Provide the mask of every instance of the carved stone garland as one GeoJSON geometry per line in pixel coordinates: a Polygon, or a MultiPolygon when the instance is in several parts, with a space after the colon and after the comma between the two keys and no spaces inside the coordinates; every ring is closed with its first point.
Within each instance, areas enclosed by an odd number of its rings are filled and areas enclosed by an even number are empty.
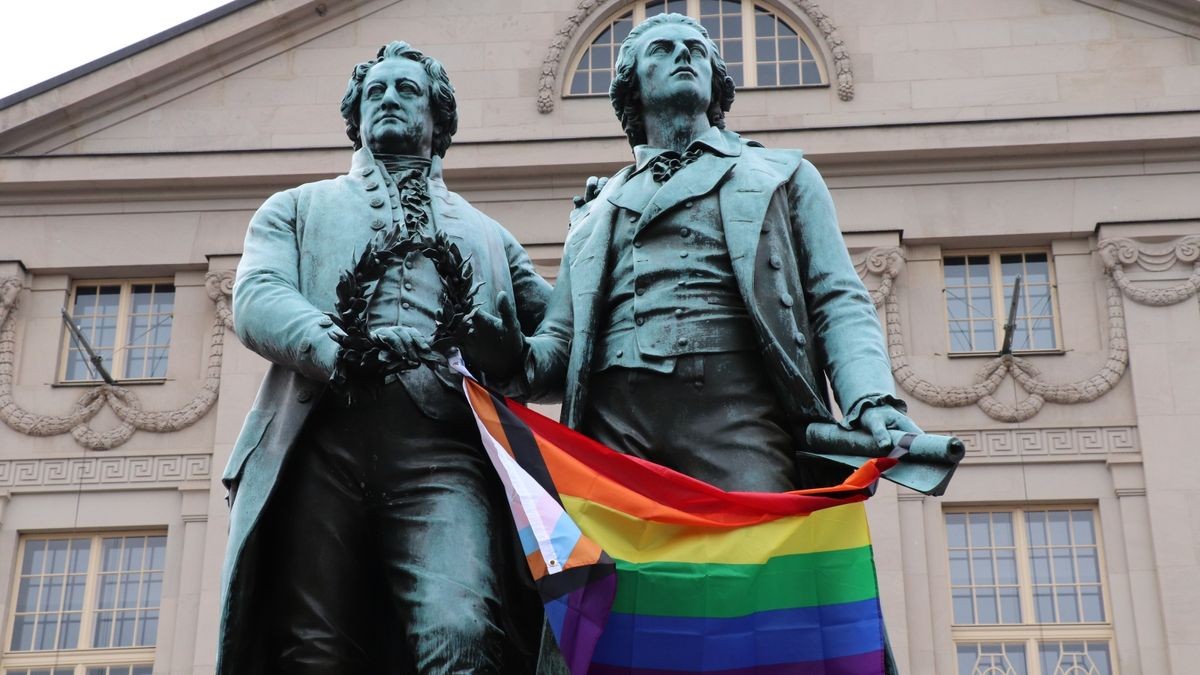
{"type": "MultiPolygon", "coordinates": [[[[604,4],[603,0],[580,0],[576,9],[559,28],[543,60],[539,82],[537,104],[539,112],[546,114],[554,110],[558,96],[558,76],[562,59],[571,40],[580,27],[599,6],[604,4]]],[[[799,0],[792,3],[816,25],[833,57],[833,69],[836,74],[839,98],[843,101],[851,101],[854,96],[853,71],[849,53],[833,21],[822,11],[814,0],[799,0]]]]}
{"type": "Polygon", "coordinates": [[[1002,422],[1023,422],[1035,416],[1046,403],[1071,404],[1093,401],[1108,393],[1123,378],[1129,359],[1122,294],[1140,305],[1163,306],[1178,303],[1196,295],[1200,288],[1200,235],[1193,235],[1159,246],[1140,245],[1128,239],[1111,239],[1100,242],[1099,248],[1107,277],[1108,351],[1105,363],[1090,377],[1069,383],[1049,383],[1042,380],[1042,373],[1027,359],[1013,355],[998,356],[984,363],[976,373],[972,384],[963,386],[938,385],[918,375],[908,363],[898,301],[894,292],[894,280],[905,264],[900,248],[875,248],[855,266],[861,276],[875,275],[881,278],[878,287],[869,291],[874,304],[883,306],[886,338],[894,376],[901,389],[928,405],[946,408],[975,404],[988,416],[1002,422]],[[1140,288],[1133,286],[1124,273],[1123,266],[1136,263],[1149,271],[1165,271],[1177,262],[1193,263],[1193,272],[1185,282],[1168,288],[1140,288]],[[1028,396],[1014,406],[1000,402],[993,395],[1006,376],[1011,376],[1028,396]]]}
{"type": "Polygon", "coordinates": [[[216,305],[216,317],[210,332],[208,364],[204,383],[192,400],[178,409],[163,411],[145,411],[133,390],[118,385],[100,384],[84,392],[68,414],[59,416],[37,414],[24,409],[14,399],[12,390],[15,355],[15,320],[22,280],[14,277],[0,280],[0,421],[22,434],[38,437],[54,436],[70,432],[78,444],[90,450],[109,450],[124,444],[138,430],[161,433],[178,431],[194,424],[208,412],[218,398],[225,331],[232,328],[232,314],[228,303],[234,276],[232,271],[207,273],[205,283],[207,293],[216,305]],[[88,424],[104,406],[109,406],[121,421],[117,427],[104,431],[97,431],[88,424]]]}

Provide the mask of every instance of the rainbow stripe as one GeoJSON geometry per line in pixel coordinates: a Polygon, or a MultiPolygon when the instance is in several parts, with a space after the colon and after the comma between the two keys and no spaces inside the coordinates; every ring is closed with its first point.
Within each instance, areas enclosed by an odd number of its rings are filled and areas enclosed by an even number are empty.
{"type": "Polygon", "coordinates": [[[840,486],[781,494],[729,493],[655,464],[616,452],[515,403],[494,396],[468,379],[465,388],[509,496],[532,575],[543,591],[548,617],[573,675],[745,674],[883,675],[885,646],[875,570],[863,502],[893,460],[871,460],[840,486]]]}

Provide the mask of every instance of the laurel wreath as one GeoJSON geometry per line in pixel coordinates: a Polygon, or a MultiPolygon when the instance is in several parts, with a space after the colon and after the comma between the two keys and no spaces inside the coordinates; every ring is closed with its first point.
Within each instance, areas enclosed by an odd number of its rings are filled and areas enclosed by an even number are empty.
{"type": "Polygon", "coordinates": [[[389,375],[423,366],[434,367],[447,364],[447,354],[479,308],[474,299],[481,284],[474,283],[472,265],[443,231],[428,234],[424,229],[395,227],[379,234],[366,246],[352,269],[341,272],[336,291],[335,311],[327,315],[344,334],[333,333],[333,338],[340,346],[330,383],[334,391],[345,396],[348,403],[365,398],[375,398],[389,375]],[[415,251],[432,261],[442,283],[441,307],[435,315],[436,329],[430,341],[430,350],[417,354],[399,354],[370,332],[367,309],[386,270],[415,251]]]}

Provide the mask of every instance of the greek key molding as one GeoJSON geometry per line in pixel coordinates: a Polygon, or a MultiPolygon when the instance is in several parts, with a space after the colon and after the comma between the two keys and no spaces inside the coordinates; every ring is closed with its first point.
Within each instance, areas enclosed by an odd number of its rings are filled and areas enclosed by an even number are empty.
{"type": "Polygon", "coordinates": [[[938,385],[918,374],[908,362],[898,300],[894,291],[894,282],[905,266],[903,251],[896,247],[876,248],[866,252],[854,265],[865,282],[878,278],[869,292],[874,303],[882,309],[887,345],[894,377],[901,388],[916,399],[933,406],[947,408],[976,405],[992,419],[1005,422],[1024,422],[1035,416],[1047,402],[1067,405],[1094,401],[1112,390],[1125,374],[1129,364],[1128,344],[1123,299],[1150,306],[1167,306],[1187,300],[1200,292],[1200,235],[1187,235],[1164,243],[1146,244],[1122,237],[1099,241],[1098,250],[1104,265],[1108,334],[1108,352],[1104,363],[1089,377],[1072,382],[1054,383],[1044,381],[1041,371],[1027,359],[1012,354],[998,356],[982,364],[969,385],[938,385]],[[1187,281],[1168,287],[1139,288],[1125,276],[1125,268],[1133,264],[1150,273],[1163,273],[1180,263],[1192,265],[1193,269],[1187,281]],[[1006,377],[1011,377],[1028,395],[1014,406],[1003,403],[992,396],[1006,377]]]}
{"type": "Polygon", "coordinates": [[[206,291],[216,306],[216,317],[209,333],[209,354],[204,383],[191,401],[178,409],[159,411],[145,410],[133,390],[118,385],[100,384],[85,390],[66,415],[46,415],[27,411],[15,401],[12,390],[15,359],[15,326],[22,280],[14,277],[0,280],[0,420],[19,433],[35,437],[57,436],[69,432],[79,445],[89,450],[110,450],[124,444],[137,430],[164,433],[178,431],[194,424],[211,409],[219,393],[225,331],[232,328],[232,313],[229,305],[234,275],[233,271],[209,272],[205,280],[206,291]],[[88,424],[105,405],[122,421],[116,427],[98,432],[88,424]]]}
{"type": "Polygon", "coordinates": [[[1102,458],[1112,454],[1138,453],[1140,449],[1136,426],[1112,426],[1108,427],[1087,427],[1023,429],[971,430],[941,432],[957,436],[964,442],[967,457],[999,459],[1016,458],[1026,459],[1041,457],[1047,458],[1070,457],[1085,458],[1089,457],[1102,458]]]}
{"type": "Polygon", "coordinates": [[[172,486],[191,481],[209,481],[212,476],[212,457],[207,454],[175,454],[169,455],[101,456],[0,460],[0,488],[23,489],[40,489],[58,487],[77,488],[81,486],[172,486]]]}
{"type": "Polygon", "coordinates": [[[1107,273],[1126,297],[1140,304],[1151,306],[1165,306],[1179,303],[1196,295],[1200,288],[1200,235],[1188,235],[1168,242],[1153,244],[1139,242],[1125,238],[1111,238],[1099,242],[1099,251],[1107,273]],[[1136,286],[1126,277],[1125,268],[1133,264],[1148,272],[1159,273],[1167,271],[1178,263],[1192,264],[1192,271],[1188,279],[1181,283],[1168,287],[1155,287],[1145,288],[1136,286]]]}
{"type": "MultiPolygon", "coordinates": [[[[579,29],[599,7],[605,4],[604,0],[580,0],[576,9],[559,28],[543,60],[538,87],[537,106],[540,113],[547,114],[554,110],[560,88],[559,81],[563,57],[579,29]]],[[[833,57],[832,69],[836,77],[838,96],[843,101],[851,101],[854,95],[853,69],[849,53],[832,19],[822,11],[814,0],[776,0],[776,4],[787,5],[797,13],[808,17],[816,27],[833,57]]]]}

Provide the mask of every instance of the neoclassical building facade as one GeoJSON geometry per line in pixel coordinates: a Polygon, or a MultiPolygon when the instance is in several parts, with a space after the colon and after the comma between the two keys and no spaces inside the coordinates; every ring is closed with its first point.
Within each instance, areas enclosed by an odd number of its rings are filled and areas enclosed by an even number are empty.
{"type": "Polygon", "coordinates": [[[239,0],[167,32],[0,101],[0,671],[9,675],[205,674],[213,672],[221,564],[228,520],[220,474],[267,364],[232,337],[229,295],[249,214],[273,191],[345,172],[351,153],[337,107],[351,68],[391,39],[407,40],[444,62],[458,91],[461,127],[445,163],[447,184],[514,232],[549,279],[555,277],[571,202],[589,175],[609,175],[632,159],[607,98],[615,47],[639,20],[667,10],[699,18],[719,43],[739,88],[728,127],[770,147],[803,148],[830,184],[848,247],[879,309],[898,388],[925,429],[961,436],[969,453],[945,497],[934,499],[884,484],[869,505],[884,610],[901,670],[912,675],[1187,675],[1200,657],[1200,266],[1200,8],[1194,0],[384,0],[239,0]]]}

